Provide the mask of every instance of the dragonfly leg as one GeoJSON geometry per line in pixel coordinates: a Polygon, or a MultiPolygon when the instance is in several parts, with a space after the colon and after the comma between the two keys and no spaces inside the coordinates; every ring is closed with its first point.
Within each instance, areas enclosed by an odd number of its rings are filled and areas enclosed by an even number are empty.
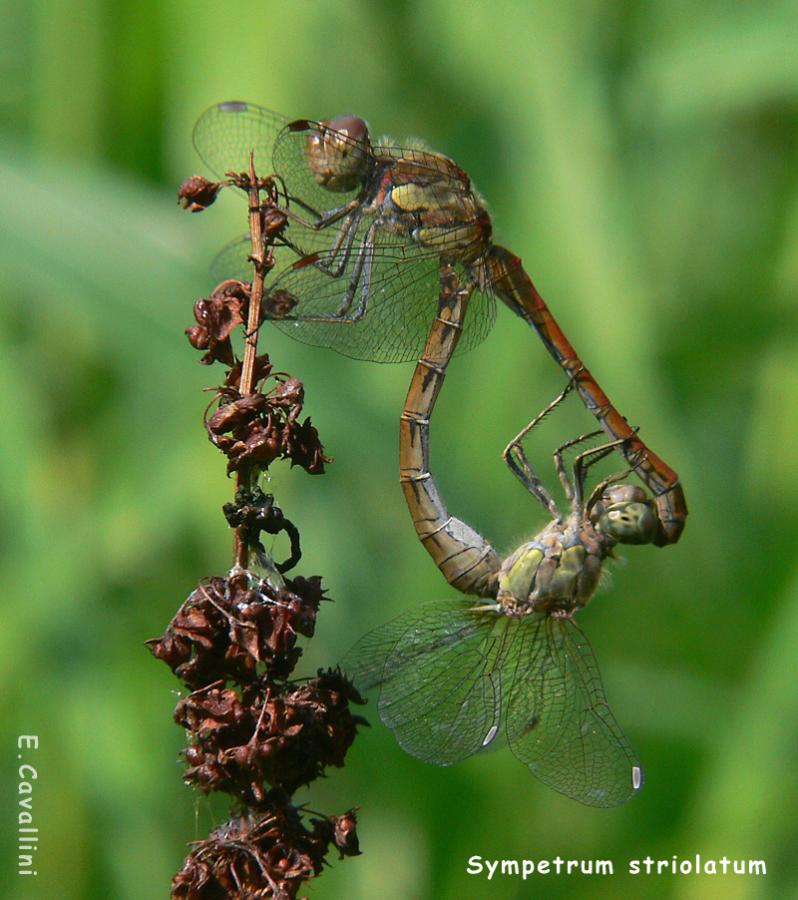
{"type": "MultiPolygon", "coordinates": [[[[348,282],[344,296],[336,311],[330,320],[336,322],[353,323],[362,319],[367,310],[371,278],[371,271],[374,250],[373,245],[373,237],[376,230],[376,223],[372,223],[360,245],[356,262],[348,282]],[[360,299],[353,315],[348,314],[358,290],[359,287],[360,299]]],[[[319,316],[313,319],[319,321],[319,316]]]]}
{"type": "Polygon", "coordinates": [[[585,511],[589,513],[604,493],[607,487],[613,484],[624,481],[632,473],[632,469],[626,469],[624,471],[612,474],[597,484],[591,493],[584,507],[585,511]]]}
{"type": "Polygon", "coordinates": [[[565,465],[563,457],[564,451],[585,441],[593,438],[603,433],[600,429],[579,436],[569,440],[562,444],[554,451],[553,456],[555,468],[559,479],[566,495],[569,501],[573,501],[574,497],[573,485],[566,471],[565,465]]]}
{"type": "MultiPolygon", "coordinates": [[[[295,317],[297,321],[342,324],[351,324],[359,321],[365,316],[368,307],[371,267],[373,259],[373,236],[376,230],[376,223],[372,223],[365,235],[359,247],[356,260],[351,273],[348,277],[343,297],[336,311],[330,314],[305,314],[298,313],[295,317]],[[358,292],[361,296],[353,314],[348,314],[358,292]]],[[[334,273],[327,270],[316,261],[312,255],[294,264],[295,268],[305,267],[311,263],[318,269],[333,277],[334,273]]]]}
{"type": "MultiPolygon", "coordinates": [[[[621,438],[586,450],[579,454],[575,459],[573,465],[574,478],[572,503],[575,510],[582,509],[584,501],[584,486],[589,468],[608,456],[611,452],[627,441],[627,438],[621,438]]],[[[602,492],[607,485],[623,479],[629,475],[633,469],[630,467],[622,473],[611,476],[602,483],[602,492]]]]}
{"type": "Polygon", "coordinates": [[[347,286],[343,299],[331,320],[340,322],[353,323],[361,320],[365,315],[367,310],[371,280],[371,272],[374,255],[374,246],[373,242],[377,227],[377,223],[372,223],[365,235],[359,247],[357,259],[347,286]],[[355,297],[358,291],[361,297],[353,314],[348,315],[355,297]]]}
{"type": "MultiPolygon", "coordinates": [[[[353,315],[348,317],[349,321],[356,322],[362,319],[366,314],[370,292],[372,269],[374,257],[373,234],[376,230],[376,222],[369,229],[362,245],[363,251],[361,266],[362,276],[359,303],[353,315]]],[[[342,305],[337,312],[343,316],[348,311],[349,306],[342,305]]],[[[351,305],[352,296],[349,300],[349,305],[351,305]]]]}
{"type": "Polygon", "coordinates": [[[514,446],[504,457],[508,466],[525,487],[549,512],[553,519],[561,521],[562,515],[555,501],[529,462],[523,449],[519,446],[514,446]]]}
{"type": "Polygon", "coordinates": [[[321,214],[298,198],[290,197],[293,202],[310,214],[316,217],[315,221],[308,220],[295,212],[288,206],[279,208],[285,215],[305,228],[316,231],[325,229],[361,206],[359,199],[355,198],[342,206],[325,212],[321,214]]]}
{"type": "Polygon", "coordinates": [[[333,277],[340,277],[348,262],[354,237],[360,217],[355,212],[347,217],[338,229],[335,239],[328,249],[322,253],[307,254],[307,250],[292,241],[290,235],[283,235],[280,243],[292,250],[302,260],[312,260],[315,267],[320,271],[333,277]],[[343,245],[344,251],[340,253],[343,245]]]}
{"type": "Polygon", "coordinates": [[[335,278],[341,277],[350,259],[358,225],[362,217],[362,213],[355,211],[344,222],[339,230],[335,241],[331,247],[329,255],[316,264],[318,269],[335,278]]]}
{"type": "Polygon", "coordinates": [[[523,442],[526,437],[541,421],[563,401],[575,384],[572,378],[558,396],[527,424],[513,439],[505,448],[502,455],[507,466],[533,496],[548,509],[553,518],[560,520],[561,514],[552,496],[545,487],[529,461],[523,448],[523,442]]]}

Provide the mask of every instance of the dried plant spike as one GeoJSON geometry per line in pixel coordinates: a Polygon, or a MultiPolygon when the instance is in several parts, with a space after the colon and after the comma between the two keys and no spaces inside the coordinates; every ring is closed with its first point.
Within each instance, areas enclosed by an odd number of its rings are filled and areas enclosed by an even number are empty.
{"type": "Polygon", "coordinates": [[[292,803],[292,793],[325,774],[329,767],[341,767],[360,726],[368,723],[350,709],[365,702],[338,669],[319,670],[313,677],[295,678],[293,672],[302,655],[300,640],[312,639],[324,592],[320,576],[285,575],[299,564],[302,554],[299,528],[257,482],[276,460],[285,460],[311,474],[322,474],[330,460],[309,417],[302,418],[306,390],[299,379],[274,367],[267,353],[258,352],[265,280],[274,265],[273,246],[281,239],[289,219],[278,206],[275,180],[255,171],[255,157],[250,153],[248,170],[227,175],[215,183],[196,175],[183,183],[177,197],[184,208],[196,213],[212,205],[223,187],[236,187],[249,195],[248,226],[251,237],[251,280],[227,279],[193,305],[195,323],[185,330],[203,365],[222,364],[228,368],[203,418],[207,437],[226,457],[228,474],[235,474],[235,497],[221,510],[234,535],[232,567],[227,575],[204,577],[181,605],[161,637],[147,642],[152,655],[166,663],[189,692],[178,702],[173,716],[186,733],[184,781],[204,793],[229,793],[233,805],[230,820],[195,845],[172,883],[172,897],[196,900],[226,896],[292,898],[308,880],[321,874],[331,851],[341,858],[359,854],[354,808],[336,817],[310,813],[292,803]],[[289,542],[288,556],[279,562],[272,559],[265,538],[279,535],[289,542]]]}

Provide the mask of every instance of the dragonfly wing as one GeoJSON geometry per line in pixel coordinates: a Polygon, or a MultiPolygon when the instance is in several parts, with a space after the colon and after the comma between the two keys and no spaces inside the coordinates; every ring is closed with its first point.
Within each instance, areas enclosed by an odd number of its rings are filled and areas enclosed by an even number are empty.
{"type": "MultiPolygon", "coordinates": [[[[277,244],[272,250],[277,264],[278,276],[266,280],[266,297],[285,290],[299,301],[288,319],[272,319],[274,326],[300,342],[332,349],[347,356],[386,362],[399,362],[417,359],[421,355],[437,306],[438,258],[420,254],[414,267],[398,264],[394,274],[389,273],[385,252],[374,264],[382,288],[360,321],[319,322],[312,319],[313,315],[329,315],[339,309],[345,289],[346,272],[341,278],[334,278],[316,266],[308,265],[298,259],[297,249],[277,244]]],[[[224,246],[212,261],[210,270],[214,283],[230,278],[249,282],[253,277],[250,235],[242,235],[224,246]]],[[[486,338],[495,320],[496,307],[493,295],[474,292],[466,316],[466,325],[456,353],[472,349],[486,338]]],[[[291,230],[290,239],[302,242],[301,253],[311,253],[314,244],[329,242],[329,235],[300,228],[291,230]]]]}
{"type": "MultiPolygon", "coordinates": [[[[288,244],[282,240],[268,248],[264,245],[263,250],[271,249],[278,271],[294,263],[299,259],[317,251],[327,251],[331,238],[329,233],[315,231],[296,225],[289,226],[287,236],[288,244]]],[[[252,245],[250,234],[244,234],[231,241],[220,250],[211,262],[210,273],[215,283],[230,278],[246,281],[252,281],[253,271],[251,259],[252,245]]],[[[268,290],[270,282],[267,277],[266,286],[268,290]]]]}
{"type": "Polygon", "coordinates": [[[255,171],[262,176],[271,175],[273,167],[272,158],[273,148],[278,135],[290,120],[280,114],[250,103],[241,101],[230,101],[214,105],[203,113],[196,122],[193,133],[193,143],[201,159],[218,178],[222,179],[229,171],[240,172],[248,171],[250,151],[254,151],[255,171]]]}
{"type": "Polygon", "coordinates": [[[409,753],[431,763],[449,765],[477,752],[492,739],[498,727],[501,710],[501,657],[504,651],[504,630],[496,633],[497,617],[493,614],[472,612],[473,601],[452,600],[428,604],[402,616],[368,634],[358,642],[343,661],[342,667],[360,688],[380,687],[379,712],[383,723],[392,730],[401,746],[409,753]]]}
{"type": "MultiPolygon", "coordinates": [[[[495,296],[492,290],[488,289],[484,292],[476,289],[471,295],[466,315],[465,327],[457,346],[456,354],[469,351],[480,345],[487,337],[492,329],[496,319],[496,305],[495,296]]],[[[467,283],[468,277],[462,265],[455,265],[455,271],[462,284],[467,283]]]]}
{"type": "Polygon", "coordinates": [[[423,178],[432,179],[443,187],[447,184],[460,192],[471,190],[470,179],[466,172],[445,155],[429,150],[420,141],[413,146],[400,146],[396,144],[381,142],[374,147],[373,154],[382,163],[392,159],[401,163],[405,171],[414,170],[423,178]]]}
{"type": "Polygon", "coordinates": [[[522,632],[506,665],[513,673],[507,712],[507,738],[513,754],[548,786],[587,805],[609,807],[625,803],[642,784],[642,770],[638,759],[608,706],[595,656],[587,638],[573,620],[534,615],[521,621],[522,632]]]}
{"type": "MultiPolygon", "coordinates": [[[[304,129],[297,130],[288,117],[251,103],[240,101],[230,101],[214,105],[201,115],[195,125],[193,135],[194,146],[203,161],[220,180],[230,172],[248,172],[252,152],[256,173],[262,177],[277,175],[282,202],[310,221],[315,221],[323,214],[343,206],[357,195],[359,188],[346,192],[332,192],[318,182],[308,163],[307,140],[318,124],[307,120],[304,129]]],[[[337,132],[341,141],[352,143],[348,137],[337,132]]]]}
{"type": "MultiPolygon", "coordinates": [[[[440,257],[409,241],[404,241],[383,232],[367,237],[368,223],[359,223],[357,234],[343,266],[340,253],[325,253],[301,260],[282,272],[272,284],[269,292],[286,291],[297,302],[288,319],[274,319],[275,326],[300,342],[332,349],[346,356],[383,362],[401,362],[419,359],[435,316],[440,286],[440,257]]],[[[460,349],[468,349],[486,337],[495,319],[495,304],[490,294],[472,297],[460,349]]]]}
{"type": "Polygon", "coordinates": [[[235,239],[224,246],[217,254],[211,262],[210,273],[215,284],[227,279],[236,279],[242,281],[251,281],[253,273],[253,267],[248,258],[252,251],[252,247],[250,235],[246,234],[235,239]]]}

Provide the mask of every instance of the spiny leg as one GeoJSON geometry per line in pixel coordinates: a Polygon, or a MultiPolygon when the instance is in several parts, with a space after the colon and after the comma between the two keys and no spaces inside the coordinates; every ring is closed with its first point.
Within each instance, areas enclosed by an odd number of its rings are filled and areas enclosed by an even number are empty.
{"type": "Polygon", "coordinates": [[[561,514],[553,498],[546,488],[530,463],[523,448],[523,442],[527,435],[551,412],[563,401],[574,385],[574,379],[571,379],[553,401],[549,404],[523,428],[505,448],[502,455],[505,463],[530,493],[546,507],[554,519],[561,520],[561,514]]]}
{"type": "MultiPolygon", "coordinates": [[[[325,214],[316,222],[310,222],[286,208],[279,208],[281,212],[307,229],[318,232],[340,221],[341,223],[336,232],[336,237],[322,257],[314,263],[317,269],[334,278],[340,277],[348,264],[359,225],[363,215],[362,206],[354,200],[344,206],[325,214]]],[[[287,236],[283,242],[302,257],[307,256],[287,236]]]]}
{"type": "Polygon", "coordinates": [[[564,451],[585,441],[593,438],[604,432],[601,430],[595,430],[564,442],[554,451],[553,456],[556,471],[565,493],[569,501],[573,501],[574,493],[571,481],[566,471],[563,457],[564,451]]]}
{"type": "Polygon", "coordinates": [[[276,207],[280,211],[303,227],[315,231],[323,230],[346,216],[362,204],[359,196],[341,206],[320,214],[314,209],[310,207],[298,198],[292,197],[289,199],[301,207],[307,212],[317,216],[316,221],[311,221],[299,215],[288,207],[276,207]]]}
{"type": "MultiPolygon", "coordinates": [[[[377,227],[376,223],[372,223],[362,240],[359,247],[355,264],[349,277],[342,301],[335,313],[327,315],[320,314],[296,315],[298,321],[307,322],[340,324],[352,324],[358,322],[365,316],[368,305],[372,264],[374,253],[373,238],[377,227]],[[352,315],[347,314],[358,291],[360,286],[360,297],[357,307],[352,315]]],[[[314,265],[317,270],[331,275],[322,266],[314,265]]]]}
{"type": "Polygon", "coordinates": [[[374,255],[373,234],[376,230],[376,222],[369,229],[363,243],[364,248],[360,274],[358,277],[361,283],[360,288],[360,300],[352,316],[346,316],[354,296],[354,291],[351,297],[346,298],[335,314],[340,315],[351,322],[359,322],[366,314],[371,287],[371,283],[374,255]],[[372,239],[368,239],[371,233],[372,239]]]}
{"type": "MultiPolygon", "coordinates": [[[[584,509],[584,486],[589,468],[609,455],[613,450],[626,442],[627,438],[618,439],[584,451],[577,456],[573,464],[573,470],[574,474],[573,485],[574,494],[572,500],[573,509],[584,509]]],[[[602,491],[608,484],[626,477],[632,470],[628,469],[618,477],[612,476],[603,484],[602,491]]]]}
{"type": "Polygon", "coordinates": [[[336,238],[329,250],[329,255],[317,263],[317,268],[334,278],[340,278],[349,262],[358,227],[362,218],[362,211],[356,211],[349,215],[339,230],[336,238]]]}
{"type": "MultiPolygon", "coordinates": [[[[370,286],[371,265],[373,260],[374,250],[374,237],[377,227],[376,222],[370,225],[358,248],[356,261],[343,298],[333,316],[327,317],[328,321],[339,322],[343,321],[354,322],[359,321],[365,314],[370,286]],[[358,290],[359,285],[361,298],[356,308],[354,316],[347,315],[358,290]]],[[[308,320],[323,321],[322,317],[313,317],[308,320]]]]}

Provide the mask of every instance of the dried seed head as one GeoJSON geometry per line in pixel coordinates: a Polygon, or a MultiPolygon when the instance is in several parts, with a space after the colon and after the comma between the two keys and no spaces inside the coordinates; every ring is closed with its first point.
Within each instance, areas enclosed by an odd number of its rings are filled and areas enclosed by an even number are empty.
{"type": "Polygon", "coordinates": [[[349,703],[363,703],[362,698],[340,672],[322,670],[316,677],[299,684],[278,684],[264,680],[244,686],[241,691],[216,684],[194,692],[177,704],[174,720],[188,731],[190,744],[184,756],[191,765],[183,777],[187,783],[197,786],[204,792],[223,791],[234,794],[245,804],[256,806],[263,802],[266,784],[290,793],[321,776],[328,766],[341,767],[359,725],[365,724],[365,719],[350,712],[349,703]]]}
{"type": "MultiPolygon", "coordinates": [[[[296,807],[279,804],[280,797],[269,796],[267,800],[272,804],[267,811],[234,819],[217,828],[208,839],[197,843],[172,883],[172,897],[181,900],[209,900],[224,897],[291,899],[296,897],[303,883],[322,871],[330,845],[335,843],[336,822],[346,819],[351,822],[354,830],[354,810],[336,818],[311,820],[312,828],[307,828],[296,807]]],[[[358,840],[352,830],[355,845],[358,840]]]]}
{"type": "Polygon", "coordinates": [[[353,809],[338,817],[330,817],[334,825],[334,842],[340,853],[340,857],[360,855],[360,852],[356,829],[356,810],[353,809]]]}
{"type": "Polygon", "coordinates": [[[304,389],[301,381],[273,371],[267,355],[256,358],[254,377],[257,388],[255,393],[242,397],[239,392],[241,365],[237,362],[228,372],[224,385],[219,388],[220,408],[206,420],[209,439],[228,459],[228,473],[257,467],[265,471],[276,458],[289,459],[292,465],[299,465],[311,474],[323,474],[324,464],[332,461],[325,454],[317,431],[308,417],[301,425],[298,421],[304,399],[304,389]]]}
{"type": "Polygon", "coordinates": [[[178,191],[178,202],[192,212],[200,212],[213,204],[222,186],[219,182],[211,182],[201,176],[192,176],[184,181],[178,191]]]}
{"type": "Polygon", "coordinates": [[[249,299],[250,285],[239,281],[229,280],[219,284],[209,298],[202,298],[194,304],[194,315],[198,324],[185,330],[190,342],[197,349],[209,351],[199,361],[207,365],[217,361],[233,366],[235,361],[231,341],[231,334],[236,327],[243,324],[249,299]]]}
{"type": "Polygon", "coordinates": [[[245,684],[259,678],[264,671],[274,678],[285,678],[291,673],[302,652],[296,645],[297,635],[312,636],[317,612],[324,594],[319,577],[288,579],[284,588],[276,590],[263,581],[256,587],[251,586],[244,574],[228,578],[213,578],[197,587],[180,608],[162,637],[147,642],[155,658],[162,659],[189,688],[196,689],[218,681],[245,684]]]}

